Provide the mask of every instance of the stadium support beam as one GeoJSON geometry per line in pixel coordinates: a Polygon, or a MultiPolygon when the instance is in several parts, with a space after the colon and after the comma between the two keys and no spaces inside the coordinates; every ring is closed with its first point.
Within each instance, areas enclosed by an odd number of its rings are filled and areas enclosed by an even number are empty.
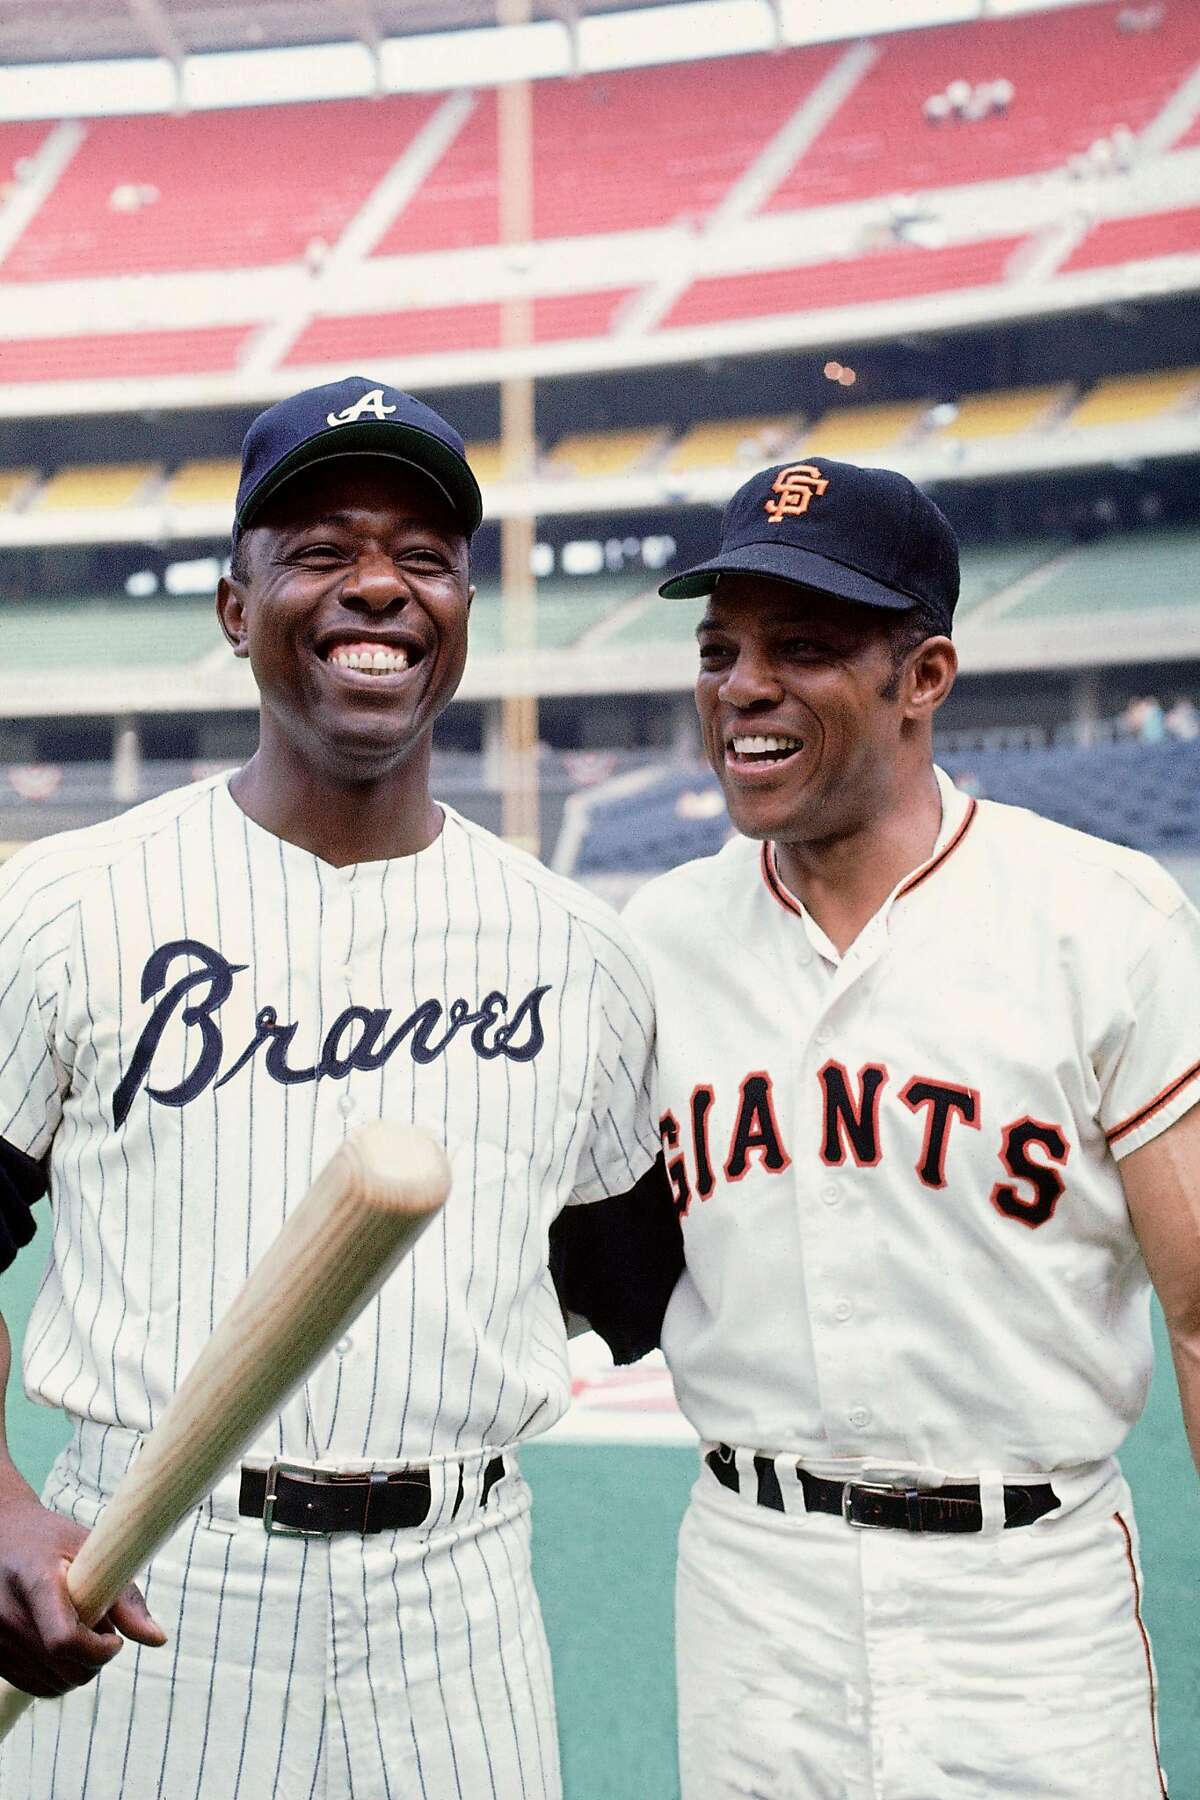
{"type": "Polygon", "coordinates": [[[369,50],[372,60],[376,90],[380,94],[386,91],[382,60],[383,37],[370,0],[338,0],[339,7],[355,36],[369,50]]]}
{"type": "Polygon", "coordinates": [[[139,797],[141,784],[142,756],[141,738],[137,718],[131,714],[122,714],[114,717],[112,731],[111,795],[114,800],[124,805],[133,804],[139,797]]]}
{"type": "Polygon", "coordinates": [[[558,0],[557,12],[566,32],[568,41],[570,73],[577,76],[581,71],[580,36],[580,7],[579,0],[558,0]]]}
{"type": "Polygon", "coordinates": [[[142,28],[153,48],[171,64],[175,73],[177,95],[181,90],[183,65],[187,52],[160,0],[125,0],[129,13],[142,28]]]}
{"type": "MultiPolygon", "coordinates": [[[[519,257],[533,239],[532,85],[520,79],[498,88],[498,155],[501,243],[513,258],[519,257]]],[[[538,705],[535,691],[511,693],[503,699],[505,774],[503,793],[503,829],[505,838],[536,855],[541,847],[538,772],[538,705]]],[[[536,591],[532,567],[536,520],[526,504],[504,516],[501,528],[502,615],[504,651],[515,671],[531,668],[536,648],[536,591]]],[[[501,385],[501,446],[506,478],[523,495],[530,494],[534,469],[534,384],[530,375],[506,376],[501,385]]],[[[527,351],[533,340],[533,302],[527,290],[503,301],[501,312],[502,345],[508,351],[527,351]]],[[[497,23],[502,27],[524,25],[531,19],[531,0],[497,0],[497,23]]]]}

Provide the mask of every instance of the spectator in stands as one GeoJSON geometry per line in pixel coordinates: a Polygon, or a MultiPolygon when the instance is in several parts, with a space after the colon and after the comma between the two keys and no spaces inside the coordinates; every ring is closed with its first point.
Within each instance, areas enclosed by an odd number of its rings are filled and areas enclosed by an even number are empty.
{"type": "Polygon", "coordinates": [[[1190,698],[1180,695],[1175,697],[1163,720],[1164,729],[1171,737],[1184,742],[1193,742],[1200,736],[1200,712],[1190,698]]]}
{"type": "Polygon", "coordinates": [[[1155,696],[1135,696],[1120,715],[1119,724],[1124,733],[1144,743],[1151,744],[1162,743],[1165,733],[1165,717],[1162,703],[1155,696]]]}

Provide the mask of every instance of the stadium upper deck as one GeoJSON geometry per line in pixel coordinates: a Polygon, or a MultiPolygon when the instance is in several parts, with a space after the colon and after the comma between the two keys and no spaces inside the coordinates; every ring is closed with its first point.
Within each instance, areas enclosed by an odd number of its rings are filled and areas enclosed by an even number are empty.
{"type": "Polygon", "coordinates": [[[546,370],[657,361],[694,354],[703,334],[726,330],[725,348],[759,349],[823,329],[854,337],[1200,285],[1200,6],[1180,0],[1141,10],[1147,28],[1128,29],[1130,6],[1109,0],[1042,14],[913,31],[879,38],[534,83],[534,242],[517,256],[499,246],[496,93],[486,88],[189,114],[0,127],[0,286],[1,374],[18,389],[6,409],[39,411],[38,383],[87,384],[78,404],[133,405],[218,403],[233,391],[266,397],[291,381],[290,370],[344,366],[347,358],[424,359],[423,380],[491,380],[499,370],[500,305],[515,292],[535,299],[533,334],[546,370]]]}

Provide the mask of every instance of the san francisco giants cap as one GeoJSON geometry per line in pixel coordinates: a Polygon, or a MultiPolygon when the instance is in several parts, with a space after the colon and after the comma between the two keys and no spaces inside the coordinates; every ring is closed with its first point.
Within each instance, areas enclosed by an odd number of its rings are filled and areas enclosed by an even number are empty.
{"type": "Polygon", "coordinates": [[[349,455],[367,454],[392,458],[418,470],[441,489],[467,536],[473,533],[482,518],[482,500],[476,479],[467,463],[462,437],[437,412],[409,394],[359,375],[309,389],[277,403],[254,419],[243,441],[241,476],[235,504],[234,541],[285,482],[316,464],[349,455]]]}
{"type": "Polygon", "coordinates": [[[864,605],[899,611],[924,602],[949,635],[959,590],[958,544],[952,528],[937,506],[905,477],[897,472],[819,458],[813,461],[779,464],[755,474],[736,491],[724,511],[719,549],[714,557],[667,580],[658,590],[665,598],[690,598],[710,593],[722,573],[750,573],[797,584],[864,605]]]}

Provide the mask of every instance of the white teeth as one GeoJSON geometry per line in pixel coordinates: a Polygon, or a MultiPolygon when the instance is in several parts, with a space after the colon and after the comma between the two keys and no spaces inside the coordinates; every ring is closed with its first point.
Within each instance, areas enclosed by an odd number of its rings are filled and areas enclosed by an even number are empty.
{"type": "Polygon", "coordinates": [[[736,737],[732,741],[732,747],[736,755],[746,755],[780,753],[790,753],[803,748],[803,740],[787,737],[755,735],[736,737]]]}
{"type": "Polygon", "coordinates": [[[408,669],[409,657],[405,650],[379,646],[373,649],[338,647],[331,651],[328,659],[334,666],[374,673],[391,673],[408,669]]]}

